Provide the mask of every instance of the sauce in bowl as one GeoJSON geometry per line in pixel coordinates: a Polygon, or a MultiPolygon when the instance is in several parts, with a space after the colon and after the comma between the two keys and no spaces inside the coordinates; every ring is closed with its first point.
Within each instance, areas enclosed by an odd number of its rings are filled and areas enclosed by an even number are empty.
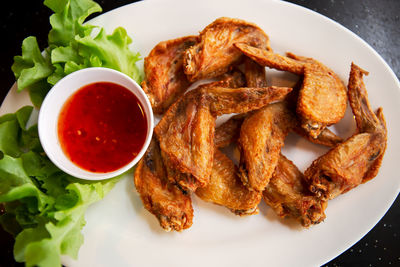
{"type": "Polygon", "coordinates": [[[96,82],[84,86],[74,93],[64,104],[59,115],[57,131],[59,140],[63,151],[72,162],[81,168],[91,172],[100,173],[110,172],[118,169],[127,164],[135,158],[144,146],[148,130],[148,125],[146,115],[140,102],[136,96],[129,90],[123,86],[110,82],[96,82]]]}

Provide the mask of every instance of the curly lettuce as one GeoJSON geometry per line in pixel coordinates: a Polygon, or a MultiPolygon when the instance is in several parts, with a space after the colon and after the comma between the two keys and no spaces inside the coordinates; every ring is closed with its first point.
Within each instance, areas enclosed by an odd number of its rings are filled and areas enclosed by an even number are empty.
{"type": "Polygon", "coordinates": [[[139,82],[143,77],[136,64],[141,59],[140,54],[128,49],[132,41],[123,27],[117,27],[111,35],[106,34],[104,29],[84,22],[90,15],[102,11],[101,7],[95,2],[91,0],[45,0],[44,4],[55,12],[50,18],[51,29],[48,36],[48,47],[41,53],[36,38],[32,36],[26,38],[22,44],[22,56],[14,56],[14,63],[11,68],[17,80],[18,90],[29,90],[31,100],[34,105],[39,107],[47,93],[55,83],[65,76],[77,70],[89,67],[108,67],[122,72],[139,82]],[[95,27],[99,29],[98,33],[94,34],[95,27]]]}
{"type": "MultiPolygon", "coordinates": [[[[36,125],[26,127],[34,109],[27,105],[13,114],[7,114],[0,117],[0,205],[4,211],[0,216],[0,223],[4,229],[15,236],[14,255],[16,261],[25,262],[26,266],[35,266],[44,267],[61,266],[60,255],[68,255],[75,259],[84,240],[81,231],[85,224],[84,215],[88,206],[97,201],[101,200],[120,178],[115,178],[98,182],[88,182],[73,177],[59,170],[46,156],[40,144],[36,125]]],[[[108,35],[103,28],[84,23],[89,16],[103,9],[93,0],[45,0],[44,4],[55,13],[50,17],[51,30],[48,36],[48,47],[41,52],[35,37],[27,37],[22,44],[22,55],[14,57],[13,71],[17,80],[18,90],[28,90],[34,106],[39,107],[48,92],[55,83],[68,74],[87,67],[106,67],[118,70],[130,76],[138,82],[142,80],[142,74],[135,65],[140,58],[139,54],[128,49],[132,41],[123,27],[116,28],[112,34],[108,35]],[[96,35],[94,29],[99,30],[96,35]]]]}
{"type": "Polygon", "coordinates": [[[45,155],[39,141],[36,125],[25,128],[33,108],[28,106],[20,109],[14,114],[7,114],[0,117],[0,148],[2,155],[0,162],[0,202],[4,207],[5,212],[0,217],[0,222],[3,228],[15,236],[14,255],[16,261],[25,262],[26,266],[35,266],[46,267],[61,266],[60,255],[68,255],[75,259],[83,242],[82,228],[85,224],[84,215],[87,207],[93,203],[102,199],[113,187],[119,178],[95,182],[83,181],[66,174],[57,168],[45,155]]]}

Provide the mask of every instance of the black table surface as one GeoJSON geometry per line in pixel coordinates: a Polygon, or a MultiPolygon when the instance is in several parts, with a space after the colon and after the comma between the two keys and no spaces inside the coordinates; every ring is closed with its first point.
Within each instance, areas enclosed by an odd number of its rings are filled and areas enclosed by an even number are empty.
{"type": "MultiPolygon", "coordinates": [[[[361,1],[349,0],[290,0],[290,2],[303,6],[322,14],[338,22],[355,33],[367,42],[380,54],[393,70],[399,80],[400,74],[400,0],[365,0],[361,1]]],[[[14,55],[20,55],[22,40],[26,37],[32,35],[37,37],[41,49],[45,48],[47,35],[50,29],[48,19],[52,12],[38,0],[28,1],[7,1],[7,5],[2,7],[0,12],[2,47],[0,61],[0,97],[2,101],[15,80],[11,68],[14,55]]],[[[375,227],[359,241],[346,251],[328,263],[323,266],[400,266],[400,200],[398,196],[391,208],[375,227]]],[[[13,259],[12,251],[13,239],[0,228],[0,266],[20,266],[13,259]]],[[[104,12],[135,1],[123,0],[97,0],[104,12]]]]}

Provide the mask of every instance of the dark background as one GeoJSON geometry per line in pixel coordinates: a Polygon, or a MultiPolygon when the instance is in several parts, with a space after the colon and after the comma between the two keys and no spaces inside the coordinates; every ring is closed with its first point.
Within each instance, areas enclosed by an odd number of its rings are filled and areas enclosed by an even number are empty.
{"type": "MultiPolygon", "coordinates": [[[[400,0],[364,0],[360,1],[352,0],[291,0],[290,2],[303,6],[322,14],[338,22],[358,35],[373,47],[384,59],[394,71],[398,78],[400,77],[400,0]]],[[[21,45],[24,38],[28,36],[33,35],[37,37],[41,50],[46,47],[47,34],[50,29],[48,19],[51,14],[50,10],[45,7],[40,0],[20,1],[7,1],[7,6],[0,9],[1,38],[0,61],[0,97],[2,101],[15,80],[11,68],[13,61],[13,55],[21,55],[21,45]]],[[[400,201],[399,196],[394,204],[378,224],[363,238],[351,248],[324,266],[400,266],[400,223],[400,201]]],[[[13,239],[0,228],[0,266],[20,266],[13,261],[12,249],[13,239]]],[[[135,1],[121,0],[100,0],[96,1],[102,6],[104,12],[135,1]]]]}

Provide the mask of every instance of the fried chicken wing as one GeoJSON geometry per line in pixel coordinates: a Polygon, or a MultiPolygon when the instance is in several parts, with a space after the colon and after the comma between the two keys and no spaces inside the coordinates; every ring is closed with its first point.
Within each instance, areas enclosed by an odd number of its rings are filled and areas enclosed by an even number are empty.
{"type": "MultiPolygon", "coordinates": [[[[214,140],[216,147],[224,147],[238,140],[240,135],[240,129],[242,124],[244,120],[249,114],[246,113],[233,116],[220,126],[216,128],[215,133],[214,140]]],[[[327,128],[324,129],[316,139],[310,137],[300,125],[297,120],[293,120],[294,125],[290,128],[299,135],[305,138],[311,142],[317,144],[323,145],[329,147],[333,147],[343,142],[342,138],[338,136],[327,128]]]]}
{"type": "Polygon", "coordinates": [[[203,200],[225,207],[238,216],[257,214],[259,202],[263,199],[279,217],[291,217],[306,227],[322,222],[326,217],[324,212],[328,201],[375,177],[381,165],[387,144],[387,131],[385,119],[381,107],[374,113],[369,102],[363,78],[368,72],[352,63],[347,89],[335,72],[317,60],[288,52],[285,56],[274,53],[269,45],[269,38],[264,31],[255,24],[239,19],[220,17],[203,29],[198,36],[188,36],[161,42],[155,46],[144,60],[145,78],[141,85],[149,99],[154,113],[163,116],[154,130],[154,135],[145,154],[138,164],[134,174],[135,187],[146,209],[155,216],[165,231],[181,231],[190,227],[193,221],[192,192],[203,200]],[[285,139],[290,130],[314,143],[330,147],[330,151],[316,159],[303,174],[294,163],[281,154],[285,139]],[[353,135],[345,141],[327,128],[343,119],[347,106],[347,98],[353,112],[357,128],[353,135]],[[299,79],[294,88],[267,86],[266,67],[297,74],[299,79]],[[222,152],[222,148],[232,144],[237,148],[232,159],[222,152]],[[214,127],[217,117],[226,114],[234,115],[218,127],[214,127]],[[203,79],[217,80],[205,85],[203,79]],[[193,84],[201,84],[192,90],[193,84]],[[239,150],[240,160],[236,158],[239,150]]]}
{"type": "Polygon", "coordinates": [[[136,189],[140,196],[145,208],[150,212],[156,216],[162,228],[167,231],[174,230],[179,231],[188,228],[192,225],[193,211],[191,199],[189,195],[184,193],[176,186],[168,181],[164,164],[162,159],[158,141],[153,137],[148,149],[143,157],[138,164],[134,174],[134,180],[136,189]]]}
{"type": "Polygon", "coordinates": [[[237,140],[241,124],[245,118],[246,114],[240,114],[231,117],[228,121],[216,128],[214,142],[216,147],[213,162],[213,166],[209,183],[204,187],[198,188],[195,192],[198,197],[205,201],[210,202],[227,207],[229,209],[234,213],[239,216],[258,214],[258,210],[257,206],[261,199],[261,193],[248,190],[243,184],[237,174],[237,166],[217,148],[224,147],[237,140]]]}
{"type": "MultiPolygon", "coordinates": [[[[168,180],[173,183],[177,184],[182,190],[187,191],[195,191],[196,188],[203,185],[196,178],[189,173],[182,173],[179,169],[169,157],[166,153],[162,151],[162,155],[167,172],[168,180]]],[[[227,87],[236,88],[245,85],[245,79],[243,73],[237,70],[222,75],[218,81],[208,83],[200,85],[199,88],[203,89],[208,88],[215,86],[227,87]]]]}
{"type": "Polygon", "coordinates": [[[289,57],[282,56],[273,52],[269,49],[267,50],[259,48],[243,43],[236,42],[238,43],[234,43],[234,46],[240,50],[244,54],[248,57],[255,61],[262,66],[268,66],[268,67],[284,71],[287,71],[295,74],[302,75],[304,74],[304,63],[296,60],[289,57]]]}
{"type": "Polygon", "coordinates": [[[263,199],[275,212],[279,216],[283,218],[288,217],[298,220],[304,227],[308,227],[313,224],[318,224],[326,218],[324,211],[327,206],[327,202],[321,200],[313,195],[308,189],[303,175],[299,170],[294,163],[281,154],[273,174],[267,186],[263,192],[263,199]]]}
{"type": "Polygon", "coordinates": [[[174,184],[180,188],[183,192],[188,193],[195,190],[197,187],[201,186],[197,179],[194,178],[191,174],[185,173],[180,172],[178,169],[170,159],[168,155],[165,152],[161,151],[161,155],[165,166],[166,171],[166,175],[169,182],[170,183],[174,184]]]}
{"type": "Polygon", "coordinates": [[[344,85],[334,72],[321,64],[316,63],[314,64],[306,64],[304,68],[304,74],[303,85],[300,91],[297,106],[297,113],[300,114],[302,126],[310,135],[311,137],[316,138],[325,127],[336,123],[343,118],[347,105],[346,89],[344,85]]]}
{"type": "MultiPolygon", "coordinates": [[[[324,211],[327,205],[327,201],[322,201],[310,192],[306,183],[304,176],[293,163],[280,153],[278,161],[271,178],[267,186],[262,194],[265,201],[280,217],[290,217],[298,220],[305,227],[318,223],[324,220],[325,216],[324,211]]],[[[237,116],[234,116],[223,124],[216,128],[215,135],[215,145],[222,147],[227,145],[231,142],[235,141],[235,137],[240,130],[241,125],[245,118],[245,114],[237,116]]],[[[218,195],[219,186],[208,186],[205,188],[200,188],[197,190],[207,190],[208,195],[218,195]]],[[[210,183],[217,184],[216,180],[212,181],[215,174],[211,173],[210,183]]],[[[236,166],[229,168],[231,169],[236,168],[236,166]]],[[[258,194],[254,191],[249,191],[256,194],[258,194]]],[[[233,174],[227,177],[233,177],[233,174]]],[[[215,168],[213,165],[213,173],[215,168]]],[[[214,165],[216,164],[214,158],[214,165]]]]}
{"type": "Polygon", "coordinates": [[[267,87],[266,73],[265,68],[249,58],[245,58],[244,65],[244,74],[246,78],[247,87],[267,87]]]}
{"type": "Polygon", "coordinates": [[[368,73],[354,64],[352,64],[348,86],[348,92],[350,103],[357,125],[357,133],[345,141],[314,161],[306,171],[305,176],[310,186],[310,190],[322,199],[326,200],[334,198],[375,177],[381,164],[386,147],[387,141],[387,130],[382,110],[380,107],[375,115],[370,106],[363,80],[363,75],[368,73]]]}
{"type": "Polygon", "coordinates": [[[220,76],[218,80],[216,81],[201,85],[202,88],[221,87],[231,88],[235,88],[244,87],[246,84],[246,80],[244,75],[240,70],[236,69],[233,70],[220,76]]]}
{"type": "Polygon", "coordinates": [[[288,109],[285,102],[278,102],[267,106],[255,112],[245,119],[241,127],[239,141],[239,146],[241,153],[239,171],[239,175],[243,183],[251,190],[262,192],[267,185],[272,174],[279,159],[280,151],[284,144],[284,140],[292,126],[295,119],[293,115],[288,109]]]}
{"type": "MultiPolygon", "coordinates": [[[[321,133],[315,138],[311,137],[309,133],[301,126],[301,122],[296,115],[296,122],[293,126],[293,132],[305,138],[311,142],[316,144],[325,145],[323,146],[333,147],[342,142],[343,142],[343,139],[337,135],[327,128],[322,129],[321,133]]],[[[294,114],[296,111],[296,104],[299,96],[299,92],[302,85],[302,80],[299,80],[293,88],[292,92],[288,94],[288,95],[285,99],[288,105],[288,107],[294,114]]]]}
{"type": "Polygon", "coordinates": [[[303,57],[288,53],[286,57],[279,55],[267,50],[249,46],[248,44],[239,43],[235,43],[235,46],[246,55],[260,64],[260,65],[291,72],[296,74],[303,75],[303,82],[299,94],[297,105],[297,112],[301,118],[301,126],[309,133],[311,137],[316,138],[326,126],[336,123],[344,116],[347,105],[346,89],[343,83],[337,75],[330,69],[315,59],[303,57]]]}
{"type": "Polygon", "coordinates": [[[240,135],[240,129],[242,124],[244,120],[247,116],[248,114],[244,113],[246,114],[241,114],[235,115],[230,118],[225,122],[215,129],[215,131],[214,142],[216,147],[221,148],[228,146],[228,145],[237,141],[240,135]]]}
{"type": "Polygon", "coordinates": [[[161,115],[178,97],[184,93],[191,83],[188,80],[183,70],[183,52],[188,48],[194,45],[197,40],[197,36],[189,36],[161,42],[155,46],[149,54],[144,60],[144,65],[145,79],[141,85],[144,91],[148,97],[154,112],[161,115]]]}
{"type": "Polygon", "coordinates": [[[305,138],[311,142],[317,144],[318,144],[329,147],[333,147],[343,142],[343,139],[327,128],[324,128],[317,137],[318,138],[312,138],[301,126],[299,122],[293,127],[293,131],[299,135],[305,138]]]}
{"type": "MultiPolygon", "coordinates": [[[[221,87],[201,87],[189,92],[171,106],[159,123],[155,128],[155,133],[160,143],[161,150],[168,156],[171,163],[179,172],[192,175],[196,180],[196,184],[187,189],[194,190],[196,186],[204,186],[208,183],[211,172],[214,152],[214,140],[215,122],[216,116],[226,113],[239,113],[261,108],[268,103],[282,99],[292,89],[281,87],[257,88],[247,88],[229,89],[221,87]]],[[[185,187],[185,184],[181,182],[180,185],[185,187]]]]}
{"type": "Polygon", "coordinates": [[[185,181],[185,179],[180,179],[179,183],[181,187],[193,190],[199,186],[204,186],[208,181],[212,166],[212,156],[214,153],[214,148],[213,144],[215,117],[211,114],[206,100],[196,89],[188,93],[170,107],[154,130],[156,135],[160,142],[160,147],[164,154],[168,156],[169,164],[170,167],[186,175],[180,175],[179,178],[194,176],[196,180],[185,181]]]}
{"type": "MultiPolygon", "coordinates": [[[[229,145],[229,144],[237,141],[239,137],[240,132],[240,128],[244,120],[249,114],[243,113],[231,117],[223,124],[216,128],[214,140],[216,147],[224,147],[229,145]]],[[[254,61],[246,57],[245,62],[244,73],[246,85],[249,87],[267,87],[265,68],[261,66],[254,61]]]]}
{"type": "Polygon", "coordinates": [[[248,190],[242,183],[240,179],[237,175],[237,168],[233,162],[218,149],[216,149],[214,154],[213,165],[209,183],[205,187],[197,188],[195,194],[203,200],[227,207],[230,210],[237,215],[248,215],[257,214],[258,210],[257,206],[261,199],[261,193],[248,190]]]}
{"type": "MultiPolygon", "coordinates": [[[[383,119],[381,119],[375,115],[372,109],[368,99],[368,95],[363,80],[363,75],[368,75],[369,73],[353,63],[352,62],[348,85],[348,93],[350,105],[352,109],[354,116],[358,133],[367,133],[386,132],[386,127],[383,119]]],[[[381,110],[378,110],[377,114],[381,114],[381,110]]]]}
{"type": "Polygon", "coordinates": [[[270,50],[269,43],[269,39],[265,32],[256,25],[242,20],[223,17],[216,20],[201,31],[198,43],[185,51],[184,58],[184,71],[190,81],[194,81],[206,78],[216,77],[228,71],[230,67],[241,60],[242,53],[236,49],[232,44],[236,42],[242,42],[257,47],[270,50]]]}
{"type": "MultiPolygon", "coordinates": [[[[313,138],[301,127],[301,123],[296,120],[298,122],[293,124],[292,130],[301,136],[305,138],[314,143],[326,146],[332,147],[342,142],[344,140],[335,134],[327,128],[323,129],[317,138],[313,138]]],[[[252,87],[264,87],[267,85],[265,68],[249,58],[245,58],[245,69],[244,73],[246,77],[247,86],[252,87]]],[[[220,138],[223,137],[218,134],[230,134],[232,139],[231,142],[239,137],[232,128],[240,129],[241,124],[243,120],[244,116],[240,114],[240,119],[235,117],[233,120],[228,120],[221,131],[216,130],[216,137],[215,139],[218,143],[220,138]]],[[[295,111],[297,101],[298,97],[298,90],[302,87],[300,82],[293,87],[293,91],[289,93],[285,99],[287,101],[289,109],[295,111]]]]}
{"type": "Polygon", "coordinates": [[[210,110],[215,116],[219,116],[223,114],[238,113],[244,113],[258,109],[270,103],[283,99],[292,89],[288,87],[280,87],[272,86],[270,87],[262,87],[258,88],[246,87],[234,89],[229,88],[217,87],[207,88],[207,90],[202,90],[208,101],[210,110]]]}

